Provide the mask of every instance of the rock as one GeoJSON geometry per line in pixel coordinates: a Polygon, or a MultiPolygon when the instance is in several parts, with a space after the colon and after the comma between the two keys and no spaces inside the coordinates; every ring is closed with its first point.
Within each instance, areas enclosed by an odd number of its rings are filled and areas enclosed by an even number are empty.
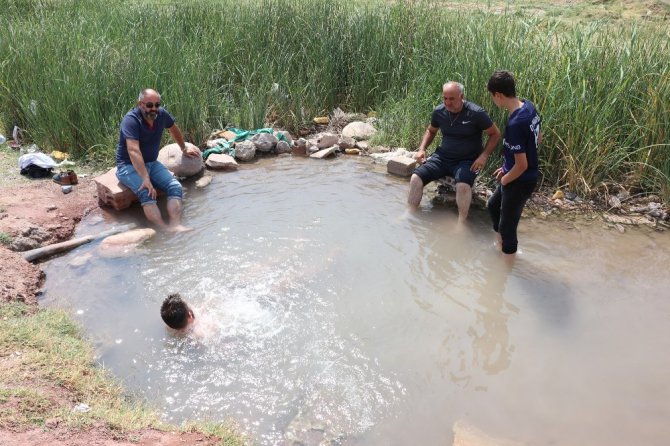
{"type": "Polygon", "coordinates": [[[316,139],[316,144],[319,149],[329,148],[337,144],[339,140],[338,136],[331,133],[323,133],[316,139]]]}
{"type": "Polygon", "coordinates": [[[377,131],[373,126],[367,123],[359,121],[355,121],[348,124],[342,131],[342,136],[352,138],[357,141],[370,139],[377,131]]]}
{"type": "Polygon", "coordinates": [[[234,132],[230,131],[223,131],[218,133],[217,132],[217,136],[221,138],[225,138],[226,140],[230,141],[234,140],[237,135],[234,132]]]}
{"type": "Polygon", "coordinates": [[[458,420],[453,427],[454,438],[453,442],[453,446],[523,446],[524,443],[504,439],[494,438],[484,433],[478,429],[458,420]]]}
{"type": "Polygon", "coordinates": [[[203,188],[210,184],[212,180],[212,176],[210,175],[203,175],[202,177],[198,179],[195,183],[196,188],[203,188]]]}
{"type": "Polygon", "coordinates": [[[407,177],[411,176],[417,164],[416,160],[409,157],[401,156],[390,159],[387,165],[387,171],[388,173],[400,176],[407,177]]]}
{"type": "MultiPolygon", "coordinates": [[[[174,143],[165,146],[159,151],[158,160],[170,171],[177,177],[189,177],[198,174],[203,168],[203,162],[201,154],[197,157],[191,157],[183,155],[178,144],[174,143]]],[[[186,143],[188,147],[196,148],[200,154],[200,151],[194,144],[186,143]]]]}
{"type": "Polygon", "coordinates": [[[414,156],[412,152],[408,152],[407,150],[401,148],[391,152],[388,151],[388,148],[386,152],[375,152],[370,154],[370,156],[374,162],[386,164],[392,159],[398,157],[405,157],[414,159],[414,156]]]}
{"type": "Polygon", "coordinates": [[[207,148],[211,148],[215,147],[220,144],[228,143],[228,140],[224,138],[219,138],[215,139],[211,139],[207,141],[206,140],[206,144],[207,148]]]}
{"type": "Polygon", "coordinates": [[[354,148],[349,148],[345,149],[345,154],[350,155],[360,155],[361,151],[360,149],[354,148]]]}
{"type": "Polygon", "coordinates": [[[238,164],[232,156],[225,154],[218,154],[214,153],[209,155],[205,163],[207,167],[212,169],[231,170],[237,170],[238,164]]]}
{"type": "Polygon", "coordinates": [[[116,176],[116,166],[104,174],[94,179],[97,189],[98,200],[100,206],[109,206],[117,210],[127,209],[133,202],[138,200],[135,194],[128,188],[119,182],[116,176]]]}
{"type": "Polygon", "coordinates": [[[250,141],[253,142],[256,147],[256,150],[266,153],[271,152],[275,147],[278,141],[277,137],[270,133],[257,133],[251,137],[250,141]]]}
{"type": "Polygon", "coordinates": [[[296,142],[292,149],[292,153],[295,155],[306,155],[307,151],[307,141],[303,138],[299,138],[296,142]]]}
{"type": "Polygon", "coordinates": [[[560,199],[564,199],[565,197],[565,196],[563,192],[564,191],[558,190],[553,194],[552,199],[555,200],[560,199]]]}
{"type": "Polygon", "coordinates": [[[605,221],[614,224],[633,225],[650,224],[654,224],[645,217],[637,216],[624,216],[605,213],[603,217],[605,221]]]}
{"type": "Polygon", "coordinates": [[[389,147],[383,146],[375,146],[373,147],[368,149],[368,151],[372,154],[384,153],[388,153],[392,151],[391,150],[389,147]]]}
{"type": "Polygon", "coordinates": [[[614,225],[618,232],[623,233],[621,234],[625,233],[625,229],[623,225],[619,224],[616,224],[614,225]]]}
{"type": "Polygon", "coordinates": [[[573,192],[566,192],[565,194],[565,198],[571,201],[575,201],[577,197],[577,194],[573,192]]]}
{"type": "Polygon", "coordinates": [[[52,205],[47,206],[46,211],[48,212],[53,211],[57,209],[57,206],[52,204],[52,205]]]}
{"type": "Polygon", "coordinates": [[[288,142],[284,141],[279,141],[276,146],[275,150],[277,154],[280,154],[291,153],[292,151],[291,147],[288,142]]]}
{"type": "Polygon", "coordinates": [[[254,143],[248,140],[246,141],[242,141],[235,144],[235,158],[241,161],[248,161],[252,160],[255,156],[256,151],[256,147],[254,143]]]}
{"type": "Polygon", "coordinates": [[[279,141],[285,140],[291,147],[293,144],[293,140],[289,132],[287,131],[278,131],[274,133],[277,137],[279,141]],[[281,138],[277,135],[280,135],[284,138],[281,138]]]}
{"type": "Polygon", "coordinates": [[[608,203],[611,208],[615,208],[617,209],[621,208],[621,200],[616,196],[610,196],[608,200],[608,203]]]}
{"type": "Polygon", "coordinates": [[[11,250],[21,252],[30,250],[38,248],[41,246],[39,242],[30,238],[23,236],[17,236],[12,238],[12,242],[9,247],[11,250]]]}
{"type": "Polygon", "coordinates": [[[26,227],[22,228],[20,235],[32,239],[40,244],[50,239],[51,239],[51,235],[48,231],[43,228],[31,224],[26,227]]]}
{"type": "Polygon", "coordinates": [[[341,148],[346,150],[347,149],[352,148],[355,146],[356,142],[353,138],[343,136],[339,139],[338,144],[341,148]]]}
{"type": "Polygon", "coordinates": [[[90,252],[79,256],[75,257],[68,262],[68,265],[73,267],[76,268],[83,266],[91,260],[93,256],[90,252]]]}
{"type": "Polygon", "coordinates": [[[329,118],[327,117],[315,117],[313,120],[314,124],[321,125],[327,125],[329,122],[329,118]]]}
{"type": "Polygon", "coordinates": [[[140,229],[135,229],[107,237],[100,244],[99,248],[102,255],[108,257],[116,257],[130,254],[140,244],[155,235],[156,231],[150,228],[142,228],[140,229]]]}
{"type": "Polygon", "coordinates": [[[355,145],[355,147],[360,149],[364,151],[366,151],[369,149],[369,145],[368,141],[357,141],[355,145]]]}
{"type": "Polygon", "coordinates": [[[308,148],[308,152],[311,154],[313,154],[319,151],[319,148],[317,146],[313,145],[308,148]]]}
{"type": "Polygon", "coordinates": [[[310,155],[310,158],[321,159],[323,159],[332,155],[337,151],[339,150],[339,146],[335,145],[334,146],[324,149],[317,151],[317,152],[310,155]]]}

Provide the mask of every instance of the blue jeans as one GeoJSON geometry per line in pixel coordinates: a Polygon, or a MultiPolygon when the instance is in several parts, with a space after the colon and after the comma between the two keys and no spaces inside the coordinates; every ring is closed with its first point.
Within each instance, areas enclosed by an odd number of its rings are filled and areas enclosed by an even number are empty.
{"type": "MultiPolygon", "coordinates": [[[[158,161],[154,161],[145,163],[145,167],[149,175],[151,182],[155,189],[161,190],[166,193],[168,198],[182,199],[182,187],[178,180],[168,171],[163,164],[158,161]]],[[[146,188],[139,190],[142,183],[142,179],[131,164],[118,164],[116,175],[118,180],[136,194],[142,206],[149,204],[156,204],[156,200],[152,199],[146,188]]]]}
{"type": "Polygon", "coordinates": [[[502,252],[506,254],[512,254],[516,252],[518,246],[517,229],[525,203],[530,197],[536,186],[536,182],[522,182],[514,181],[505,186],[499,184],[495,192],[489,199],[487,204],[487,208],[491,217],[494,231],[499,232],[502,239],[502,252]]]}

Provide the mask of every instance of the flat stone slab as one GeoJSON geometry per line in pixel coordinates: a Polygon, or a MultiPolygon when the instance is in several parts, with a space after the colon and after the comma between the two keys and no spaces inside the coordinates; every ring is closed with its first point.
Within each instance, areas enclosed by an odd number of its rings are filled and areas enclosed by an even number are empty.
{"type": "Polygon", "coordinates": [[[214,153],[209,156],[205,162],[206,166],[211,169],[226,170],[237,170],[239,166],[238,164],[232,156],[225,154],[218,154],[214,153]]]}
{"type": "Polygon", "coordinates": [[[132,253],[138,245],[156,235],[156,230],[149,228],[143,228],[139,229],[135,229],[107,237],[102,241],[99,247],[101,254],[106,257],[116,257],[126,255],[132,253]]]}
{"type": "Polygon", "coordinates": [[[403,156],[391,158],[387,164],[387,171],[388,173],[404,177],[408,177],[412,175],[413,172],[416,167],[417,163],[415,159],[403,156]]]}
{"type": "Polygon", "coordinates": [[[328,148],[320,150],[310,155],[310,158],[319,159],[323,159],[332,155],[340,148],[337,146],[333,146],[328,148]]]}

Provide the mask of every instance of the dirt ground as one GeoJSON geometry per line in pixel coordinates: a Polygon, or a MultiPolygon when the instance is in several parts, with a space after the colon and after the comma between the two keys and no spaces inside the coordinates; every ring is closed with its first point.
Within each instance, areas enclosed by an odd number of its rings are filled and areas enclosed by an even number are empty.
{"type": "MultiPolygon", "coordinates": [[[[43,228],[42,246],[69,239],[74,232],[76,224],[86,215],[99,209],[93,176],[81,177],[70,193],[62,194],[61,187],[50,179],[29,180],[19,176],[11,162],[6,164],[1,170],[4,177],[0,183],[0,231],[13,237],[43,228]]],[[[101,425],[85,431],[60,426],[58,420],[48,420],[44,428],[25,430],[6,427],[0,428],[0,446],[34,445],[67,446],[158,445],[164,446],[191,445],[219,445],[220,439],[199,433],[165,432],[153,429],[147,429],[122,435],[101,425]]],[[[39,266],[25,261],[21,255],[0,244],[0,298],[2,302],[21,301],[31,305],[36,312],[38,295],[45,276],[39,266]]],[[[30,383],[47,396],[70,391],[62,388],[56,383],[30,383]]],[[[59,400],[68,405],[75,398],[62,394],[59,400]]],[[[7,153],[0,153],[1,161],[7,161],[7,153]]]]}

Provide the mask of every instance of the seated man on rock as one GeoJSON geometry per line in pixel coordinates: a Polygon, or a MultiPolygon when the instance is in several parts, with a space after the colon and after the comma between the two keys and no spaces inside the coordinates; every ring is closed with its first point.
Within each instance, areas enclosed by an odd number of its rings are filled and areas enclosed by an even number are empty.
{"type": "Polygon", "coordinates": [[[138,196],[145,215],[149,221],[160,229],[172,232],[190,230],[181,225],[182,199],[182,187],[178,180],[157,160],[163,133],[166,128],[186,157],[201,157],[198,148],[185,142],[183,136],[173,117],[161,106],[161,95],[153,89],[145,89],[140,92],[137,106],[128,112],[123,119],[120,126],[120,135],[116,155],[118,180],[138,196]],[[157,188],[167,194],[167,207],[169,222],[165,223],[156,202],[157,188]]]}
{"type": "Polygon", "coordinates": [[[462,84],[452,81],[444,84],[442,89],[443,103],[433,109],[430,123],[425,132],[416,155],[417,161],[423,164],[416,169],[410,180],[410,188],[408,196],[408,204],[415,208],[419,206],[425,185],[433,181],[446,176],[454,177],[456,184],[456,199],[460,223],[464,222],[467,217],[472,197],[472,187],[478,173],[485,165],[488,158],[500,140],[500,131],[483,108],[471,102],[464,100],[464,88],[462,84]],[[442,134],[442,141],[439,148],[426,161],[426,150],[433,140],[439,129],[442,134]],[[482,147],[482,133],[486,133],[488,139],[484,148],[482,147]]]}

